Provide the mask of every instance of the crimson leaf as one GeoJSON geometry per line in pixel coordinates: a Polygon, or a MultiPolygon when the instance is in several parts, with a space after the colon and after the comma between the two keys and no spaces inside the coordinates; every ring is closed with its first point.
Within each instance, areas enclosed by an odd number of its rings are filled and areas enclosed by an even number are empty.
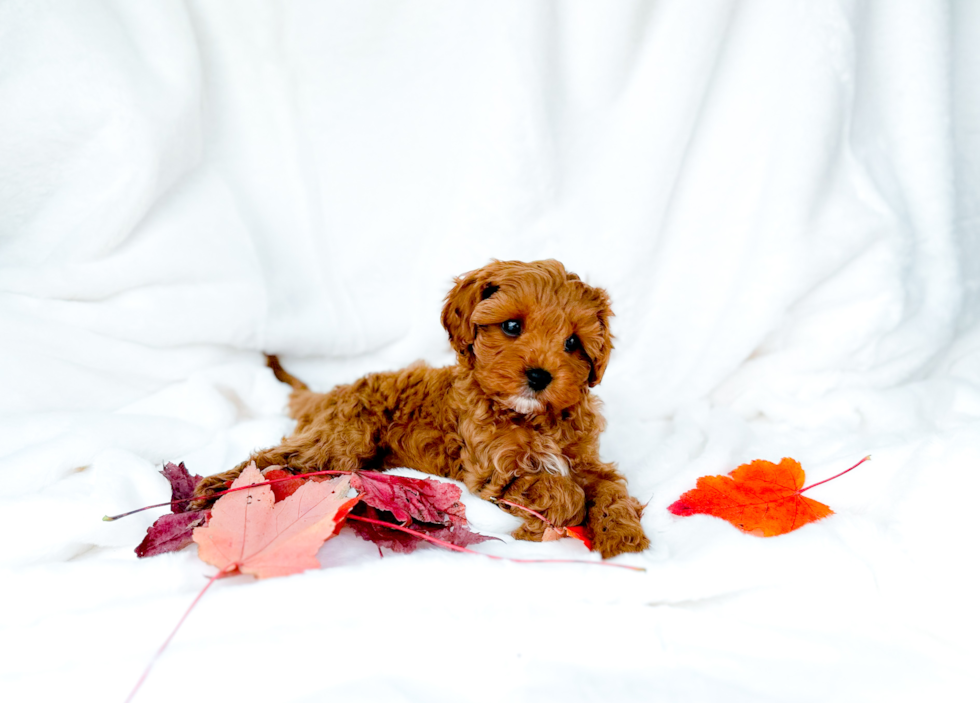
{"type": "MultiPolygon", "coordinates": [[[[386,547],[398,553],[408,554],[414,551],[429,540],[396,529],[350,519],[347,523],[361,539],[373,542],[379,547],[386,547]]],[[[461,547],[465,547],[496,538],[478,534],[469,530],[465,523],[459,522],[449,525],[412,522],[405,527],[421,532],[434,539],[443,541],[461,547]]],[[[354,516],[362,516],[396,525],[400,525],[391,512],[377,510],[361,501],[350,513],[354,516]]]]}
{"type": "Polygon", "coordinates": [[[198,475],[190,475],[182,461],[179,465],[168,461],[160,473],[171,483],[171,513],[161,516],[148,529],[145,537],[135,550],[137,556],[141,558],[182,549],[193,541],[193,529],[208,523],[208,511],[202,510],[188,511],[189,499],[193,497],[195,487],[203,478],[198,475]]]}
{"type": "Polygon", "coordinates": [[[156,520],[148,530],[147,534],[135,551],[138,557],[142,558],[182,549],[193,541],[193,529],[206,524],[208,511],[204,510],[186,512],[165,514],[156,520]]]}
{"type": "Polygon", "coordinates": [[[178,466],[168,461],[160,473],[171,483],[171,501],[185,501],[171,506],[173,513],[181,513],[186,511],[189,504],[189,499],[193,497],[195,487],[203,478],[198,475],[190,475],[182,461],[178,466]]]}
{"type": "Polygon", "coordinates": [[[457,485],[433,480],[373,473],[354,474],[350,485],[357,490],[363,502],[377,509],[391,512],[396,522],[401,523],[409,520],[443,525],[460,524],[465,525],[465,506],[460,502],[461,492],[457,485]]]}

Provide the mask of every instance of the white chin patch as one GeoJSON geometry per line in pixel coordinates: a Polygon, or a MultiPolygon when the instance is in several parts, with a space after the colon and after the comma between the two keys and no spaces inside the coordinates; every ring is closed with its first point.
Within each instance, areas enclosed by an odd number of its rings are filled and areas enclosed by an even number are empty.
{"type": "Polygon", "coordinates": [[[544,410],[544,404],[540,401],[534,398],[521,395],[516,395],[507,399],[506,404],[516,412],[523,414],[530,414],[539,413],[544,410]]]}

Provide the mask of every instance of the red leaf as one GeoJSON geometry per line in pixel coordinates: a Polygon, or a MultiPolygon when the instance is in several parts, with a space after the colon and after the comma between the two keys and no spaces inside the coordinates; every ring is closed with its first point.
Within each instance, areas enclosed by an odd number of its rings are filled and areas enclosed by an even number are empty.
{"type": "Polygon", "coordinates": [[[587,527],[583,526],[569,526],[564,528],[567,536],[578,540],[581,542],[590,550],[592,549],[592,543],[591,536],[587,527]]]}
{"type": "Polygon", "coordinates": [[[198,475],[190,475],[182,461],[178,466],[168,461],[160,473],[171,483],[171,502],[182,501],[173,505],[171,509],[175,513],[185,513],[190,502],[186,499],[193,497],[195,487],[203,478],[198,475]]]}
{"type": "MultiPolygon", "coordinates": [[[[279,503],[275,503],[272,489],[267,484],[225,494],[214,504],[209,525],[194,530],[194,541],[198,543],[200,558],[226,572],[234,570],[252,574],[259,578],[288,575],[321,566],[315,556],[324,541],[336,534],[347,514],[359,499],[346,497],[350,487],[350,477],[344,476],[325,482],[306,482],[295,493],[279,503]]],[[[251,486],[266,480],[252,463],[233,483],[234,488],[251,486]]]]}
{"type": "MultiPolygon", "coordinates": [[[[667,509],[675,515],[707,514],[722,518],[747,533],[768,537],[787,533],[834,513],[828,506],[802,496],[805,474],[798,462],[785,457],[779,464],[758,460],[740,466],[727,476],[705,476],[697,480],[696,488],[686,492],[667,509]]],[[[865,458],[839,476],[864,462],[865,458]]]]}
{"type": "Polygon", "coordinates": [[[171,483],[171,513],[161,516],[148,528],[146,536],[135,550],[138,557],[142,558],[179,550],[193,542],[193,532],[194,528],[207,524],[207,510],[187,511],[189,503],[186,499],[192,498],[195,486],[203,479],[198,475],[190,475],[182,461],[178,466],[168,461],[160,473],[171,483]]]}
{"type": "MultiPolygon", "coordinates": [[[[357,507],[354,514],[406,527],[459,547],[465,547],[495,538],[480,535],[469,530],[465,517],[465,507],[460,500],[461,491],[455,484],[429,479],[418,479],[371,472],[352,475],[352,486],[358,491],[363,504],[357,507]]],[[[411,553],[427,540],[405,532],[366,522],[352,522],[351,526],[358,536],[399,553],[411,553]]]]}
{"type": "MultiPolygon", "coordinates": [[[[367,541],[371,541],[379,547],[386,547],[398,553],[410,553],[416,550],[424,539],[393,529],[389,529],[372,523],[362,522],[352,520],[348,524],[358,536],[367,541]]],[[[397,524],[390,512],[380,512],[363,502],[350,512],[354,515],[362,515],[377,520],[397,524]]],[[[417,530],[417,525],[412,527],[417,530]]]]}
{"type": "MultiPolygon", "coordinates": [[[[381,547],[386,547],[398,553],[409,554],[427,542],[425,539],[399,530],[386,528],[376,524],[351,520],[348,524],[358,536],[381,547]]],[[[412,522],[408,526],[412,529],[426,534],[436,539],[461,547],[466,547],[496,538],[478,534],[470,531],[465,522],[455,522],[450,525],[412,522]]],[[[391,512],[377,510],[372,506],[362,503],[351,511],[351,515],[360,515],[396,525],[400,525],[391,512]]]]}
{"type": "Polygon", "coordinates": [[[294,475],[290,472],[277,467],[271,467],[266,469],[262,472],[265,479],[271,481],[279,479],[291,479],[279,481],[270,485],[274,495],[274,500],[278,503],[293,494],[308,480],[300,477],[290,478],[294,475]]]}
{"type": "Polygon", "coordinates": [[[148,530],[145,537],[135,551],[138,557],[142,558],[179,550],[193,542],[193,534],[194,528],[207,524],[207,510],[165,514],[156,520],[148,530]]]}
{"type": "Polygon", "coordinates": [[[421,522],[448,525],[454,523],[465,523],[465,506],[460,502],[461,492],[456,485],[435,480],[410,478],[387,474],[363,473],[352,476],[351,484],[358,492],[363,501],[374,508],[391,512],[399,523],[410,519],[421,522]]]}

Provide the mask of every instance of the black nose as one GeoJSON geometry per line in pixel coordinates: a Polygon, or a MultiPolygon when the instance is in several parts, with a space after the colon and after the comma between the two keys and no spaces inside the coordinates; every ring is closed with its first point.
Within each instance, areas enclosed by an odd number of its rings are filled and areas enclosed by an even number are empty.
{"type": "Polygon", "coordinates": [[[532,390],[537,391],[543,390],[550,384],[552,377],[548,371],[540,368],[531,368],[526,370],[526,375],[528,379],[528,385],[532,390]]]}

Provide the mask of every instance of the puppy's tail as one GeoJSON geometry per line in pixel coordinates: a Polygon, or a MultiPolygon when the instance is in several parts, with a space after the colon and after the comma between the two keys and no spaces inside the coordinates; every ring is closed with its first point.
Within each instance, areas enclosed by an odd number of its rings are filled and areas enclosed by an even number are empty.
{"type": "Polygon", "coordinates": [[[267,366],[271,369],[278,380],[291,386],[296,391],[310,390],[306,384],[283,369],[277,357],[278,356],[266,354],[266,360],[267,366]]]}

